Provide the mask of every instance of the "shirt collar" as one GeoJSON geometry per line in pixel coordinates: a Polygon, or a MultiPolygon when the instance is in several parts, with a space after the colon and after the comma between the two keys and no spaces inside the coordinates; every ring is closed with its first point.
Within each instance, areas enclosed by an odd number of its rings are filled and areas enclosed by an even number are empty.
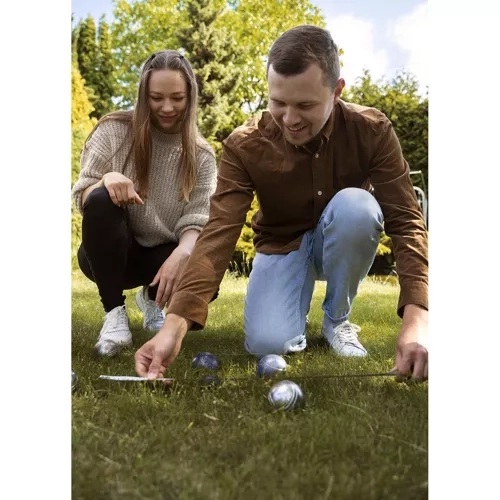
{"type": "Polygon", "coordinates": [[[334,127],[334,118],[337,104],[333,108],[331,113],[321,132],[322,135],[326,140],[327,141],[331,138],[334,127]]]}

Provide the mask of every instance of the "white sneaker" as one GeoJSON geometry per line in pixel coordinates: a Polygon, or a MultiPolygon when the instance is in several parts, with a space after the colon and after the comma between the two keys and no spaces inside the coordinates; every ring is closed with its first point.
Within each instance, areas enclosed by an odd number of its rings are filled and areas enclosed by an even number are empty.
{"type": "Polygon", "coordinates": [[[144,329],[155,333],[159,331],[163,325],[165,318],[165,312],[159,308],[154,301],[150,300],[148,294],[148,287],[141,287],[143,288],[136,293],[136,302],[139,308],[144,313],[143,327],[144,329]]]}
{"type": "Polygon", "coordinates": [[[106,357],[111,357],[119,353],[121,349],[132,345],[132,335],[129,328],[128,318],[125,305],[116,307],[106,314],[104,324],[102,328],[97,342],[94,347],[94,351],[96,355],[106,357]]]}
{"type": "Polygon", "coordinates": [[[362,357],[367,356],[367,351],[361,344],[358,339],[358,334],[361,330],[360,326],[350,323],[349,321],[345,321],[334,328],[330,327],[330,328],[323,326],[322,333],[330,346],[336,353],[342,356],[357,356],[362,357]]]}

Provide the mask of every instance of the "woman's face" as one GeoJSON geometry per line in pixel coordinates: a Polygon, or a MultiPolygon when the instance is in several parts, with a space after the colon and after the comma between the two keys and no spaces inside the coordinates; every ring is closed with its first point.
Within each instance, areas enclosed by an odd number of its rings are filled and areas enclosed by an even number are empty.
{"type": "Polygon", "coordinates": [[[187,84],[181,71],[166,69],[152,71],[149,79],[148,98],[152,119],[157,127],[167,133],[177,133],[181,130],[182,117],[187,105],[188,99],[187,84]]]}

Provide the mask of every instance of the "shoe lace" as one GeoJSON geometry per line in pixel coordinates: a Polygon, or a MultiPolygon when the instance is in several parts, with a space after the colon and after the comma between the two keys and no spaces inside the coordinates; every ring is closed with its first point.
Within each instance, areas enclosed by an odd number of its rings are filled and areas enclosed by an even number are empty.
{"type": "MultiPolygon", "coordinates": [[[[120,306],[122,307],[117,307],[108,313],[105,318],[105,323],[109,324],[110,328],[116,329],[120,323],[127,322],[128,318],[126,310],[124,306],[120,306]]],[[[98,337],[98,341],[100,341],[103,335],[102,331],[98,337]]]]}
{"type": "Polygon", "coordinates": [[[143,297],[145,305],[145,318],[147,323],[159,321],[163,321],[163,317],[162,310],[158,307],[154,301],[150,300],[148,296],[147,297],[147,292],[143,292],[143,297]]]}
{"type": "Polygon", "coordinates": [[[111,312],[111,314],[109,314],[107,319],[108,319],[110,323],[112,328],[117,328],[120,323],[123,323],[127,321],[127,311],[125,311],[125,307],[123,305],[122,307],[118,307],[111,312]]]}
{"type": "Polygon", "coordinates": [[[360,326],[346,321],[334,328],[334,334],[336,334],[338,338],[341,342],[354,344],[355,345],[358,341],[358,334],[361,330],[360,326]]]}
{"type": "Polygon", "coordinates": [[[149,298],[149,294],[148,287],[143,287],[141,292],[142,296],[142,300],[144,304],[145,308],[144,313],[145,319],[147,323],[163,320],[162,311],[156,304],[157,303],[149,298]]]}
{"type": "Polygon", "coordinates": [[[150,308],[148,312],[148,319],[151,321],[163,321],[163,316],[162,311],[156,304],[150,308]]]}

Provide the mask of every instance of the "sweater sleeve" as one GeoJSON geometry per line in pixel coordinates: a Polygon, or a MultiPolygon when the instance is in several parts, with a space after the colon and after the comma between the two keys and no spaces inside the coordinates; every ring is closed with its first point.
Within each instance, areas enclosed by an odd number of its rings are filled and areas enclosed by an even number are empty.
{"type": "Polygon", "coordinates": [[[210,203],[210,198],[215,191],[216,183],[216,163],[214,153],[200,148],[198,156],[198,165],[196,182],[194,188],[190,194],[189,201],[184,208],[181,217],[177,222],[174,231],[175,235],[179,239],[184,232],[190,229],[202,230],[208,220],[210,203]]]}
{"type": "Polygon", "coordinates": [[[100,181],[105,173],[111,169],[111,162],[107,161],[112,157],[111,146],[111,139],[109,133],[109,123],[105,123],[98,126],[90,138],[84,146],[81,153],[79,178],[72,188],[72,193],[77,209],[83,214],[82,197],[83,191],[88,187],[100,181]]]}

